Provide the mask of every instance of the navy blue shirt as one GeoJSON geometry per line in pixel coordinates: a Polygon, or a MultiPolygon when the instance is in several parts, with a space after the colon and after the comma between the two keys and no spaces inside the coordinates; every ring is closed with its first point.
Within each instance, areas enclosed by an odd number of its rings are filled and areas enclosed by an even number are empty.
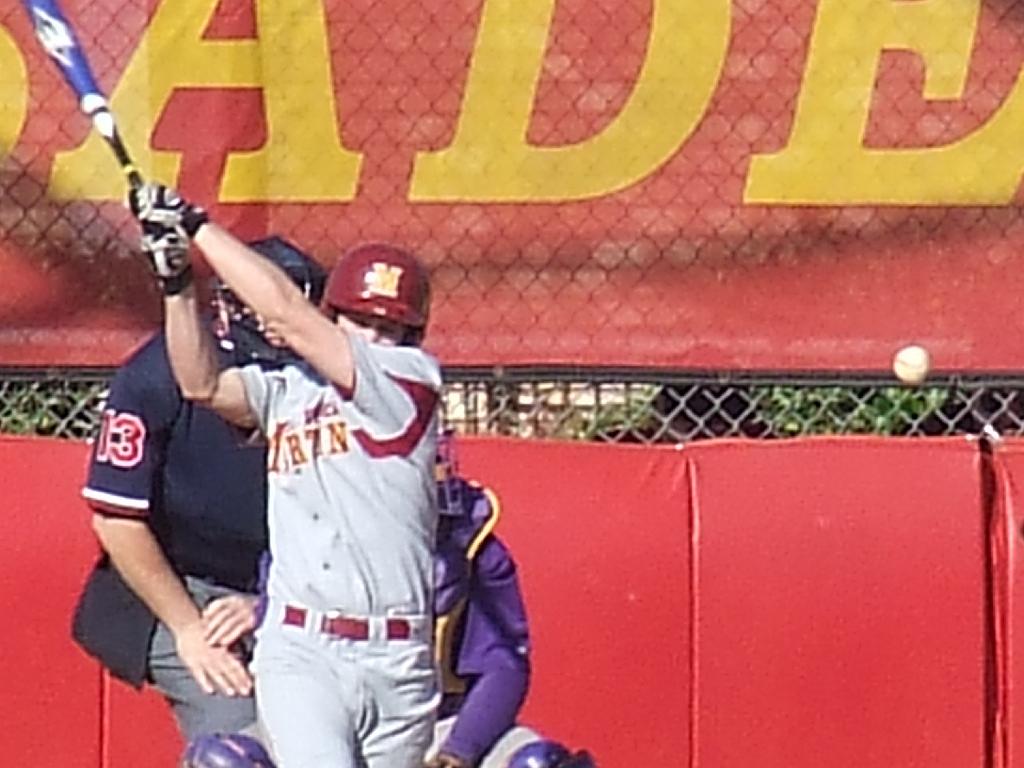
{"type": "Polygon", "coordinates": [[[84,496],[94,511],[102,514],[147,520],[173,568],[181,574],[201,577],[237,589],[254,592],[259,554],[267,547],[265,444],[253,433],[231,426],[211,410],[184,400],[171,371],[162,331],[147,342],[116,372],[106,404],[99,434],[93,444],[84,496]]]}

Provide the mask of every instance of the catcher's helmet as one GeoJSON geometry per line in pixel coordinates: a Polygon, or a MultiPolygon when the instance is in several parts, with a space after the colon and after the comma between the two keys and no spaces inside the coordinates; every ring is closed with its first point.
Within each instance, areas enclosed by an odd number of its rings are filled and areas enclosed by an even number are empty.
{"type": "Polygon", "coordinates": [[[571,753],[567,747],[553,740],[542,739],[537,741],[527,743],[514,752],[507,763],[507,768],[596,768],[592,758],[586,751],[571,753]]]}
{"type": "Polygon", "coordinates": [[[429,316],[430,294],[429,279],[426,269],[414,255],[400,248],[385,243],[371,243],[358,246],[343,254],[329,275],[322,302],[323,309],[329,313],[353,314],[387,319],[412,331],[406,343],[417,343],[422,336],[429,316]]]}
{"type": "Polygon", "coordinates": [[[182,757],[181,768],[275,768],[275,765],[267,752],[260,742],[254,738],[243,734],[234,733],[230,734],[203,734],[189,743],[182,757]]]}
{"type": "MultiPolygon", "coordinates": [[[[262,322],[222,280],[214,278],[213,287],[214,306],[216,314],[215,331],[222,347],[234,353],[237,364],[243,365],[248,363],[281,364],[293,358],[294,354],[290,349],[272,345],[265,339],[262,322]]],[[[326,280],[326,271],[309,256],[281,237],[274,236],[249,242],[249,246],[281,268],[315,306],[320,303],[326,280]]]]}
{"type": "Polygon", "coordinates": [[[463,482],[458,475],[458,463],[455,432],[450,429],[442,429],[438,435],[436,460],[435,465],[435,477],[438,487],[439,514],[459,517],[464,514],[462,503],[462,494],[463,482]]]}

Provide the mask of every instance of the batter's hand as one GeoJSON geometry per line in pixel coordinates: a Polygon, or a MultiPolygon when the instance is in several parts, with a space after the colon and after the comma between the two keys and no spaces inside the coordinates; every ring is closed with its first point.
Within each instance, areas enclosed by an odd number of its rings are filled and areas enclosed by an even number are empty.
{"type": "Polygon", "coordinates": [[[254,629],[256,624],[256,596],[229,595],[212,601],[202,610],[202,619],[205,640],[209,645],[228,647],[254,629]]]}
{"type": "Polygon", "coordinates": [[[424,768],[471,768],[470,764],[461,758],[444,752],[440,752],[434,757],[425,763],[424,768]]]}
{"type": "Polygon", "coordinates": [[[187,626],[176,635],[176,649],[179,656],[201,688],[208,694],[221,693],[228,696],[245,696],[251,693],[253,685],[252,679],[245,667],[227,648],[211,645],[205,640],[202,620],[197,620],[187,626]]]}
{"type": "Polygon", "coordinates": [[[159,280],[165,295],[176,295],[191,283],[191,265],[189,257],[189,241],[175,230],[147,222],[143,227],[143,234],[141,240],[141,249],[148,257],[152,268],[159,280]]]}
{"type": "Polygon", "coordinates": [[[138,187],[129,189],[128,205],[135,217],[146,230],[146,225],[155,225],[156,228],[174,231],[183,241],[195,236],[201,226],[209,220],[207,213],[201,208],[186,201],[173,189],[160,184],[146,183],[138,187]]]}

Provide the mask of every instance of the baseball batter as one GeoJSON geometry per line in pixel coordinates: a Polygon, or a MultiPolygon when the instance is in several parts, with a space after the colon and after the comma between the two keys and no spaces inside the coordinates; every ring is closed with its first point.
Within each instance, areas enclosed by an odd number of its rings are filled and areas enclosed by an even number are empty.
{"type": "Polygon", "coordinates": [[[410,768],[420,766],[430,741],[439,695],[431,651],[432,557],[438,510],[434,470],[440,371],[437,362],[419,348],[427,321],[429,293],[425,270],[411,254],[387,245],[365,245],[343,255],[329,276],[320,311],[309,303],[282,273],[171,190],[150,184],[132,194],[129,205],[143,226],[143,244],[165,286],[165,323],[172,367],[186,397],[205,403],[235,423],[260,426],[268,440],[268,520],[271,557],[266,615],[258,631],[255,661],[258,706],[281,768],[410,768]],[[189,238],[201,248],[214,272],[303,359],[276,372],[252,366],[220,370],[198,316],[187,251],[189,238]]]}

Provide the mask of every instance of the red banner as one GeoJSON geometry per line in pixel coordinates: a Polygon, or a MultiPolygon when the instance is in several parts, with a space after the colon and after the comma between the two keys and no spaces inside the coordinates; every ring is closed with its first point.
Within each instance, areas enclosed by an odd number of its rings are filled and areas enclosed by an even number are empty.
{"type": "MultiPolygon", "coordinates": [[[[179,187],[244,237],[282,233],[329,265],[344,248],[365,240],[390,240],[417,250],[432,268],[436,294],[429,344],[447,364],[553,363],[732,369],[885,370],[894,349],[912,340],[927,345],[938,369],[988,371],[1024,366],[1016,299],[1024,290],[1020,180],[1024,151],[1018,135],[1024,120],[1024,20],[1016,4],[995,0],[767,0],[755,3],[726,0],[478,0],[455,3],[210,0],[66,0],[66,9],[143,174],[179,187]]],[[[159,299],[134,248],[135,231],[120,205],[124,180],[33,38],[23,9],[9,2],[0,15],[0,364],[115,364],[160,320],[159,299]]]]}

